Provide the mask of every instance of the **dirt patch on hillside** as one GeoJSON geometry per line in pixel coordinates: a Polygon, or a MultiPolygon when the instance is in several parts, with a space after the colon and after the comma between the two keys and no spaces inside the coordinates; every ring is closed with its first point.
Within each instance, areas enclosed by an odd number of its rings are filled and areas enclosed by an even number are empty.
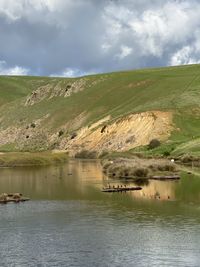
{"type": "Polygon", "coordinates": [[[65,149],[74,150],[81,149],[101,151],[105,150],[114,151],[124,151],[129,150],[135,147],[140,146],[147,145],[153,139],[158,139],[161,141],[167,139],[170,135],[173,128],[172,119],[172,114],[169,112],[154,111],[152,112],[145,112],[137,114],[132,114],[122,118],[118,119],[112,123],[109,124],[104,121],[103,120],[100,126],[97,121],[94,128],[94,124],[89,127],[83,128],[78,132],[76,137],[72,140],[67,140],[66,144],[65,149]]]}

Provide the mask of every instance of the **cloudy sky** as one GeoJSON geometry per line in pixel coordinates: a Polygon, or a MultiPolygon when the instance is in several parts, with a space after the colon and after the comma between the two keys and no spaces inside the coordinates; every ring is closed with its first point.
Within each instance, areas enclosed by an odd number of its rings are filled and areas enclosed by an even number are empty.
{"type": "Polygon", "coordinates": [[[196,63],[200,62],[200,0],[194,0],[0,0],[0,74],[23,75],[69,76],[77,76],[86,74],[149,67],[186,64],[196,63]]]}

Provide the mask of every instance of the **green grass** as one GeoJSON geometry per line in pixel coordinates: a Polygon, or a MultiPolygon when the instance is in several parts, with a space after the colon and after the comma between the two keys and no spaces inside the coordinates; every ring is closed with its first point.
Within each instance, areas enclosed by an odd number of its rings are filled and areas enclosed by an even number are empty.
{"type": "MultiPolygon", "coordinates": [[[[190,148],[186,148],[190,152],[198,152],[194,145],[190,145],[190,141],[198,139],[200,135],[200,65],[189,65],[185,66],[162,68],[137,70],[87,76],[86,86],[84,90],[65,98],[61,96],[46,99],[32,106],[24,106],[25,99],[32,91],[44,85],[51,85],[56,86],[59,82],[64,91],[66,84],[80,79],[51,78],[45,77],[0,77],[0,130],[4,129],[11,125],[24,127],[34,121],[48,115],[40,127],[51,133],[57,132],[63,128],[66,123],[71,122],[78,117],[84,117],[77,125],[70,123],[67,130],[69,133],[74,131],[81,127],[88,125],[108,115],[115,119],[130,113],[134,113],[153,110],[172,111],[174,115],[174,131],[170,138],[172,145],[162,144],[160,149],[154,150],[162,154],[165,149],[171,149],[171,146],[180,146],[179,150],[172,149],[177,153],[181,153],[181,142],[185,150],[184,144],[189,144],[190,148]]],[[[12,145],[8,148],[12,151],[12,145]]]]}

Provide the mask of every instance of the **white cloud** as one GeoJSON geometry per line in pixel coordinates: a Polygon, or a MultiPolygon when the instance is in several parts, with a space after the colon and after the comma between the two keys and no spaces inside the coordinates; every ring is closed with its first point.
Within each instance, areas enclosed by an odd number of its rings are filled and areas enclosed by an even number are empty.
{"type": "Polygon", "coordinates": [[[119,59],[123,59],[132,53],[132,48],[124,45],[123,44],[120,48],[120,52],[121,53],[117,54],[117,56],[119,59]]]}
{"type": "Polygon", "coordinates": [[[67,78],[79,77],[92,74],[96,72],[83,72],[78,69],[71,68],[67,68],[65,69],[60,73],[55,74],[51,74],[50,77],[69,77],[67,78]]]}
{"type": "Polygon", "coordinates": [[[28,75],[29,71],[28,69],[18,66],[11,67],[7,67],[7,65],[5,61],[0,61],[0,75],[12,75],[17,76],[28,75]]]}
{"type": "MultiPolygon", "coordinates": [[[[143,50],[142,50],[144,54],[151,54],[158,57],[162,56],[165,50],[170,46],[186,41],[191,34],[191,29],[193,22],[192,16],[194,11],[188,5],[175,2],[169,3],[168,1],[162,8],[152,9],[146,11],[142,14],[141,18],[133,19],[130,23],[132,30],[141,46],[143,45],[143,50]]],[[[199,24],[199,21],[195,20],[193,24],[199,24]]]]}
{"type": "Polygon", "coordinates": [[[108,52],[111,47],[111,45],[107,43],[103,43],[101,46],[101,48],[104,53],[108,52]]]}
{"type": "Polygon", "coordinates": [[[53,75],[66,77],[79,76],[89,73],[91,69],[103,72],[143,67],[173,64],[186,64],[192,62],[199,62],[200,54],[200,0],[169,0],[165,1],[155,0],[120,0],[116,1],[100,0],[0,0],[0,20],[1,24],[0,31],[0,45],[1,57],[5,59],[8,65],[2,69],[9,69],[9,72],[26,73],[27,70],[19,66],[28,66],[31,73],[42,75],[53,75]]]}
{"type": "Polygon", "coordinates": [[[137,48],[137,55],[140,57],[147,56],[152,56],[160,58],[166,53],[174,47],[178,45],[183,45],[188,42],[192,42],[195,37],[195,32],[200,28],[200,22],[199,18],[200,14],[200,3],[193,1],[188,1],[167,1],[160,5],[152,5],[140,12],[134,9],[134,5],[124,5],[125,0],[120,6],[114,2],[113,2],[106,8],[104,16],[107,25],[106,30],[107,42],[108,44],[121,46],[125,39],[128,41],[128,47],[132,41],[132,49],[137,48]]]}
{"type": "Polygon", "coordinates": [[[200,63],[200,56],[198,59],[195,55],[195,51],[194,47],[186,46],[184,47],[173,54],[170,60],[170,65],[180,65],[191,64],[195,64],[200,63]]]}
{"type": "Polygon", "coordinates": [[[34,23],[40,22],[65,28],[67,26],[67,22],[72,13],[74,9],[83,5],[84,1],[82,0],[78,0],[74,1],[70,0],[13,0],[0,0],[0,14],[3,14],[10,22],[14,22],[22,18],[26,18],[27,21],[34,23]]]}

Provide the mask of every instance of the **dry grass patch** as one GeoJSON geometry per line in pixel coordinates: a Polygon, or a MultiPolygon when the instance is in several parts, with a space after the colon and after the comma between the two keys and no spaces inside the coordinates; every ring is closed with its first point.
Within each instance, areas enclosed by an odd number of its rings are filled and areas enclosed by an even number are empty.
{"type": "Polygon", "coordinates": [[[150,178],[151,176],[158,175],[162,173],[162,175],[168,175],[172,174],[177,171],[177,169],[176,164],[172,163],[169,161],[165,159],[147,159],[135,158],[131,159],[117,158],[119,159],[109,160],[103,160],[102,164],[103,166],[103,172],[109,176],[111,177],[122,178],[150,178]]]}
{"type": "Polygon", "coordinates": [[[0,155],[0,167],[8,167],[27,166],[34,166],[47,165],[60,163],[65,162],[68,158],[68,154],[63,152],[63,153],[42,152],[33,152],[35,153],[27,152],[9,152],[0,155]]]}

